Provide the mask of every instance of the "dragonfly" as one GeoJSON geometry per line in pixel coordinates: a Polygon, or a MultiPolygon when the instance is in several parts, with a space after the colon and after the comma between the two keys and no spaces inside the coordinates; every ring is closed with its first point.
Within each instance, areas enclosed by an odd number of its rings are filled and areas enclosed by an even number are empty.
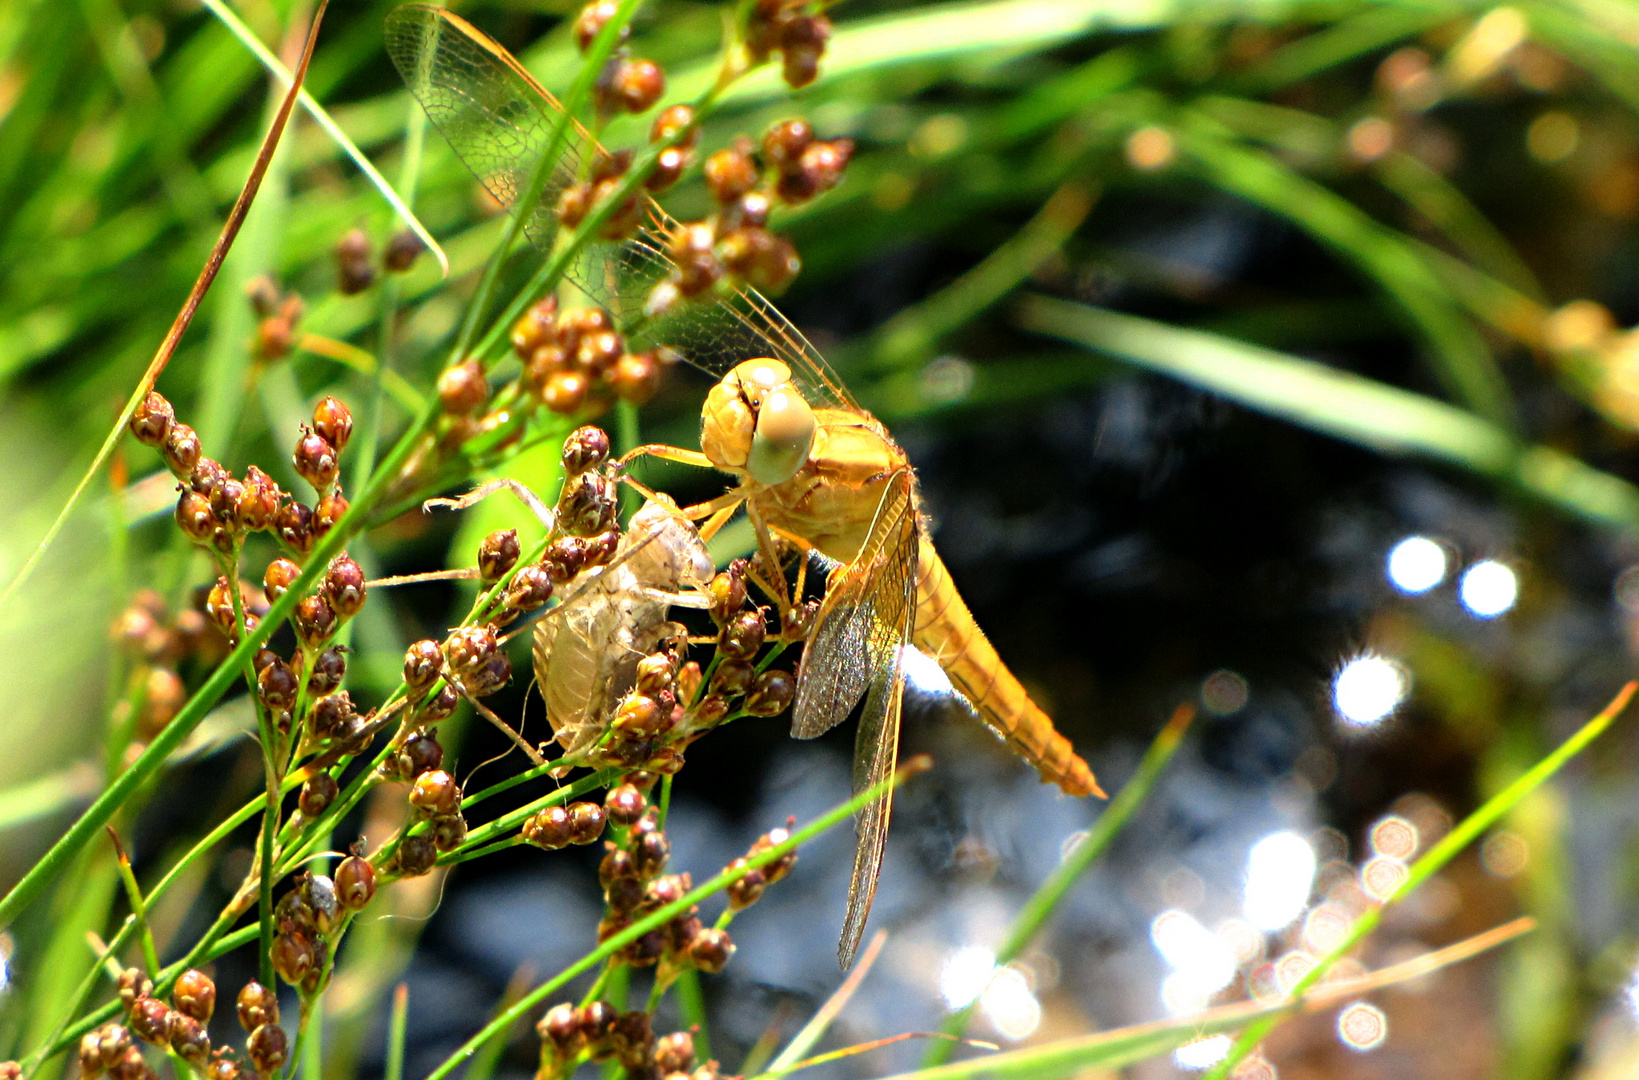
{"type": "MultiPolygon", "coordinates": [[[[1104,795],[1087,765],[1024,689],[979,628],[932,544],[913,466],[886,429],[857,402],[819,353],[769,302],[750,288],[721,288],[709,296],[657,308],[646,301],[675,273],[666,238],[677,224],[650,200],[648,225],[627,241],[593,247],[569,276],[636,338],[664,345],[717,379],[702,411],[701,450],[645,445],[626,454],[623,464],[648,456],[719,470],[737,482],[717,499],[684,510],[707,539],[742,507],[752,523],[764,567],[783,567],[786,549],[828,560],[825,589],[800,661],[791,730],[795,738],[815,738],[842,722],[864,700],[855,740],[853,785],[859,792],[892,774],[898,751],[907,645],[935,658],[959,693],[1007,746],[1070,796],[1104,795]]],[[[562,116],[561,106],[507,50],[459,17],[434,5],[412,4],[394,9],[386,24],[388,50],[406,83],[452,148],[497,201],[510,206],[529,182],[562,116]]],[[[853,961],[876,893],[892,807],[892,789],[858,814],[856,852],[838,959],[846,969],[853,961]]],[[[571,125],[563,154],[524,230],[534,244],[550,251],[555,225],[549,202],[596,146],[585,131],[571,125]]],[[[784,575],[759,583],[786,603],[784,575]]]]}

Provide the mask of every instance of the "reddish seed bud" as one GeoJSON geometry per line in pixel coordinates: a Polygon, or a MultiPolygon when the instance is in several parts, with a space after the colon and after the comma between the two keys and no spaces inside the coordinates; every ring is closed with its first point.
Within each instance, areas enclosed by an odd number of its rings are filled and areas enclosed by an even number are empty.
{"type": "Polygon", "coordinates": [[[145,1042],[157,1046],[166,1046],[169,1041],[172,1010],[164,1002],[152,997],[141,997],[134,1002],[129,1011],[129,1023],[132,1033],[145,1042]]]}
{"type": "Polygon", "coordinates": [[[643,738],[650,738],[661,734],[669,725],[669,713],[652,697],[634,693],[626,697],[619,705],[613,723],[616,730],[622,734],[643,738]]]}
{"type": "Polygon", "coordinates": [[[179,1011],[173,1013],[171,1018],[170,1047],[179,1057],[196,1067],[203,1067],[210,1053],[211,1045],[205,1026],[198,1020],[179,1011]]]}
{"type": "Polygon", "coordinates": [[[122,971],[117,981],[117,994],[126,1010],[132,1009],[136,1001],[151,995],[153,988],[152,982],[146,978],[142,971],[132,966],[122,971]]]}
{"type": "MultiPolygon", "coordinates": [[[[581,51],[585,52],[602,29],[618,11],[618,4],[611,0],[595,0],[582,8],[575,21],[574,30],[577,43],[581,51]]],[[[622,26],[617,44],[625,41],[630,30],[622,26]]]]}
{"type": "Polygon", "coordinates": [[[299,502],[294,500],[282,506],[275,521],[275,530],[280,540],[291,549],[301,554],[307,553],[311,548],[315,538],[313,526],[313,514],[310,508],[299,502]]]}
{"type": "MultiPolygon", "coordinates": [[[[81,1080],[89,1080],[102,1074],[105,1068],[101,1045],[101,1030],[94,1030],[82,1036],[79,1047],[78,1056],[81,1080]]],[[[13,1074],[2,1066],[9,1063],[0,1063],[0,1077],[21,1076],[20,1068],[13,1074]]]]}
{"type": "Polygon", "coordinates": [[[593,199],[590,187],[584,184],[571,184],[562,191],[555,206],[555,213],[560,222],[565,228],[572,229],[578,227],[591,209],[593,199]]]}
{"type": "Polygon", "coordinates": [[[623,784],[611,789],[607,794],[605,800],[605,811],[609,819],[619,826],[630,826],[640,819],[647,805],[644,796],[633,784],[623,784]]]}
{"type": "MultiPolygon", "coordinates": [[[[759,869],[754,869],[747,872],[745,876],[728,886],[727,892],[731,906],[737,911],[753,905],[762,896],[767,884],[766,875],[759,869]]],[[[734,871],[746,866],[746,859],[740,858],[731,863],[727,870],[734,871]]]]}
{"type": "Polygon", "coordinates": [[[634,860],[641,876],[650,876],[658,873],[663,869],[670,852],[669,842],[664,833],[657,830],[643,834],[636,843],[634,853],[634,860]]]}
{"type": "Polygon", "coordinates": [[[158,447],[164,444],[174,421],[174,410],[170,402],[156,391],[150,390],[133,414],[129,423],[132,434],[144,445],[158,447]]]}
{"type": "Polygon", "coordinates": [[[339,467],[336,449],[324,438],[316,432],[304,429],[304,435],[298,440],[292,459],[297,473],[318,491],[325,491],[336,479],[339,467]]]}
{"type": "Polygon", "coordinates": [[[395,234],[389,241],[384,253],[383,262],[386,269],[390,272],[403,272],[409,269],[425,248],[423,241],[412,230],[406,229],[395,234]]]}
{"type": "Polygon", "coordinates": [[[345,734],[355,716],[355,708],[348,693],[344,691],[317,699],[312,705],[311,722],[314,734],[321,738],[332,738],[345,734]]]}
{"type": "Polygon", "coordinates": [[[489,387],[481,367],[474,359],[445,369],[438,379],[437,388],[442,408],[447,414],[460,416],[472,414],[489,398],[489,387]]]}
{"type": "Polygon", "coordinates": [[[598,427],[587,425],[576,429],[565,441],[562,454],[562,460],[566,475],[572,477],[579,476],[602,465],[609,458],[610,444],[607,434],[598,427]]]}
{"type": "Polygon", "coordinates": [[[664,191],[677,183],[690,163],[691,152],[677,147],[670,147],[661,151],[657,156],[655,164],[645,181],[645,187],[652,192],[664,191]]]}
{"type": "Polygon", "coordinates": [[[344,679],[346,671],[345,650],[340,646],[333,646],[323,651],[316,659],[308,680],[307,689],[310,696],[316,698],[327,695],[337,690],[344,679]]]}
{"type": "Polygon", "coordinates": [[[339,926],[343,914],[332,879],[322,874],[306,873],[300,879],[298,887],[312,914],[312,924],[320,935],[329,935],[339,926]]]}
{"type": "Polygon", "coordinates": [[[441,767],[444,756],[443,748],[435,737],[426,733],[416,733],[407,738],[395,757],[399,779],[412,780],[441,767]]]}
{"type": "Polygon", "coordinates": [[[235,512],[239,521],[249,530],[258,531],[271,527],[276,520],[282,493],[275,482],[256,466],[247,467],[245,478],[235,512]]]}
{"type": "Polygon", "coordinates": [[[121,1054],[109,1064],[109,1074],[112,1080],[147,1080],[157,1074],[147,1066],[141,1048],[132,1044],[125,1047],[121,1054]]]}
{"type": "Polygon", "coordinates": [[[754,658],[764,642],[765,629],[761,613],[755,610],[741,610],[729,619],[719,635],[718,652],[730,660],[749,660],[754,658]]]}
{"type": "Polygon", "coordinates": [[[173,422],[169,427],[162,446],[162,456],[168,468],[177,478],[185,481],[191,478],[202,454],[201,445],[197,435],[191,427],[180,422],[173,422]]]}
{"type": "Polygon", "coordinates": [[[797,118],[779,122],[771,126],[763,138],[762,147],[763,158],[770,166],[782,172],[796,171],[802,154],[814,141],[815,135],[812,127],[805,119],[797,118]]]}
{"type": "Polygon", "coordinates": [[[304,817],[310,822],[321,816],[339,794],[338,782],[325,771],[316,773],[305,781],[300,791],[298,805],[304,817]]]}
{"type": "Polygon", "coordinates": [[[663,378],[663,367],[654,353],[645,352],[637,354],[627,354],[620,357],[610,380],[618,396],[626,402],[637,405],[645,404],[658,392],[663,378]]]}
{"type": "Polygon", "coordinates": [[[672,658],[662,652],[641,658],[636,667],[636,689],[638,693],[655,698],[673,687],[676,677],[676,670],[672,658]]]}
{"type": "Polygon", "coordinates": [[[450,774],[442,770],[431,770],[421,774],[415,779],[408,801],[426,817],[437,817],[450,815],[458,812],[461,796],[459,785],[450,774]]]}
{"type": "Polygon", "coordinates": [[[184,489],[180,494],[175,513],[176,522],[190,540],[200,544],[208,543],[221,524],[212,511],[208,499],[189,489],[184,489]]]}
{"type": "Polygon", "coordinates": [[[305,598],[298,603],[294,613],[294,620],[298,634],[303,644],[316,648],[331,637],[339,627],[339,620],[331,604],[323,595],[315,594],[305,598]]]}
{"type": "Polygon", "coordinates": [[[287,1038],[283,1030],[275,1023],[267,1023],[256,1028],[247,1040],[246,1051],[254,1067],[263,1076],[277,1075],[284,1067],[288,1054],[287,1038]]]}
{"type": "Polygon", "coordinates": [[[276,714],[293,708],[299,686],[297,676],[284,660],[276,658],[258,674],[257,682],[258,698],[270,713],[276,714]]]}
{"type": "Polygon", "coordinates": [[[719,664],[710,681],[710,693],[727,698],[733,698],[745,694],[752,686],[756,677],[755,668],[746,661],[730,660],[719,664]]]}
{"type": "Polygon", "coordinates": [[[508,588],[506,598],[507,605],[510,610],[521,612],[531,611],[542,606],[550,600],[555,590],[551,573],[541,565],[531,564],[518,570],[508,588]]]}
{"type": "Polygon", "coordinates": [[[547,1011],[537,1023],[536,1030],[543,1043],[549,1045],[554,1055],[560,1059],[568,1059],[578,1054],[586,1045],[585,1034],[581,1028],[576,1008],[569,1003],[560,1003],[547,1011]]]}
{"type": "Polygon", "coordinates": [[[521,553],[516,530],[509,529],[490,533],[480,544],[477,561],[481,579],[486,582],[497,581],[515,566],[521,553]]]}
{"type": "Polygon", "coordinates": [[[274,968],[281,978],[294,985],[298,985],[314,967],[317,959],[313,944],[306,935],[288,920],[281,927],[272,947],[272,959],[274,968]]]}
{"type": "Polygon", "coordinates": [[[345,909],[356,912],[366,907],[374,897],[377,885],[374,868],[368,861],[357,855],[350,855],[337,866],[334,881],[338,900],[345,909]]]}
{"type": "Polygon", "coordinates": [[[278,1024],[279,1012],[276,993],[252,980],[244,986],[237,996],[236,1004],[239,1021],[244,1031],[251,1032],[265,1024],[278,1024]]]}
{"type": "Polygon", "coordinates": [[[365,576],[360,566],[346,554],[341,554],[332,561],[322,581],[321,586],[332,607],[340,618],[345,619],[357,614],[365,602],[366,592],[365,576]]]}
{"type": "Polygon", "coordinates": [[[745,579],[746,562],[738,559],[731,562],[726,570],[716,575],[707,588],[712,601],[711,614],[713,619],[720,625],[724,625],[745,606],[747,595],[745,579]]]}
{"type": "Polygon", "coordinates": [[[451,669],[459,676],[464,676],[477,670],[500,649],[494,628],[488,626],[460,627],[450,633],[443,646],[443,653],[451,669]]]}
{"type": "Polygon", "coordinates": [[[707,158],[704,168],[705,179],[714,198],[719,204],[726,205],[734,202],[755,187],[759,178],[757,169],[750,155],[749,143],[743,140],[734,147],[717,151],[707,158]]]}
{"type": "Polygon", "coordinates": [[[419,723],[434,724],[449,718],[455,712],[460,700],[458,693],[450,685],[446,684],[430,696],[417,712],[416,718],[419,723]]]}
{"type": "Polygon", "coordinates": [[[595,1059],[607,1058],[613,1051],[609,1043],[620,1013],[609,1003],[602,1001],[593,1001],[579,1010],[579,1024],[586,1042],[591,1048],[595,1059]]]}
{"type": "Polygon", "coordinates": [[[465,842],[467,835],[467,825],[463,817],[458,814],[432,820],[430,834],[435,848],[440,852],[450,852],[456,850],[465,842]]]}
{"type": "MultiPolygon", "coordinates": [[[[793,850],[763,867],[762,872],[770,884],[777,882],[787,876],[797,860],[797,853],[793,850]]],[[[776,828],[760,837],[753,844],[749,851],[749,856],[756,856],[786,842],[791,837],[787,828],[776,828]]]]}
{"type": "Polygon", "coordinates": [[[651,128],[650,137],[651,143],[659,143],[668,140],[681,131],[688,131],[676,145],[680,149],[692,148],[698,142],[698,129],[693,126],[695,115],[693,108],[685,104],[676,104],[664,109],[656,118],[651,128]]]}
{"type": "Polygon", "coordinates": [[[510,337],[514,349],[520,360],[527,362],[540,347],[555,343],[557,336],[556,314],[558,305],[554,295],[534,304],[513,324],[510,337]]]}
{"type": "Polygon", "coordinates": [[[525,841],[542,849],[553,850],[567,846],[574,841],[574,824],[568,811],[562,807],[548,807],[527,819],[522,830],[525,841]]]}
{"type": "Polygon", "coordinates": [[[218,486],[232,476],[219,462],[207,457],[201,457],[196,463],[192,472],[187,479],[189,486],[198,493],[210,498],[218,486]]]}
{"type": "Polygon", "coordinates": [[[336,398],[327,396],[316,405],[313,415],[313,426],[315,431],[340,453],[345,449],[353,430],[353,419],[347,407],[336,398]]]}
{"type": "Polygon", "coordinates": [[[654,1055],[654,1063],[656,1068],[663,1076],[674,1073],[685,1073],[693,1068],[695,1059],[694,1039],[689,1032],[681,1031],[662,1036],[655,1042],[654,1055]]]}
{"type": "Polygon", "coordinates": [[[330,493],[321,499],[315,508],[312,520],[312,532],[315,539],[323,536],[344,516],[350,506],[347,499],[335,488],[330,493]]]}
{"type": "Polygon", "coordinates": [[[745,707],[754,716],[767,717],[777,715],[789,707],[795,696],[796,679],[788,672],[776,668],[760,673],[748,694],[745,707]]]}
{"type": "Polygon", "coordinates": [[[606,888],[619,881],[637,881],[639,876],[635,861],[630,853],[620,848],[611,848],[600,861],[599,870],[599,882],[606,888]]]}
{"type": "Polygon", "coordinates": [[[612,479],[600,473],[590,472],[566,483],[558,502],[559,519],[564,530],[572,535],[584,537],[596,536],[612,527],[618,510],[618,493],[612,479]]]}
{"type": "Polygon", "coordinates": [[[665,91],[665,76],[660,67],[652,61],[645,59],[634,59],[620,66],[616,73],[614,81],[614,92],[623,109],[634,114],[645,112],[657,102],[665,91]]]}
{"type": "Polygon", "coordinates": [[[714,928],[705,928],[700,931],[689,945],[688,954],[690,961],[700,970],[707,973],[718,973],[725,967],[735,948],[728,933],[714,928]]]}
{"type": "Polygon", "coordinates": [[[632,1010],[621,1014],[617,1020],[611,1038],[617,1058],[630,1071],[639,1071],[651,1063],[654,1039],[648,1014],[642,1011],[632,1010]]]}
{"type": "Polygon", "coordinates": [[[396,856],[396,861],[399,873],[404,877],[418,877],[430,872],[435,864],[438,852],[430,837],[424,834],[404,837],[401,841],[396,856]]]}
{"type": "Polygon", "coordinates": [[[352,295],[364,291],[372,284],[374,277],[369,238],[363,230],[355,228],[344,234],[334,250],[338,273],[338,290],[345,295],[352,295]]]}
{"type": "Polygon", "coordinates": [[[571,831],[571,843],[583,845],[593,843],[603,834],[605,823],[605,816],[603,808],[594,802],[580,801],[571,804],[568,808],[571,831]]]}
{"type": "MultiPolygon", "coordinates": [[[[214,1056],[205,1068],[205,1074],[206,1080],[241,1080],[241,1070],[239,1064],[230,1057],[223,1056],[214,1056]]],[[[217,1055],[222,1055],[226,1053],[225,1049],[217,1051],[217,1055]]]]}
{"type": "Polygon", "coordinates": [[[411,644],[406,651],[403,672],[404,682],[411,693],[420,693],[432,685],[438,678],[442,668],[443,655],[437,642],[425,639],[411,644]]]}
{"type": "Polygon", "coordinates": [[[542,392],[542,401],[548,409],[561,415],[571,414],[579,410],[585,402],[589,388],[589,384],[585,376],[578,373],[565,371],[555,373],[550,376],[542,392]]]}

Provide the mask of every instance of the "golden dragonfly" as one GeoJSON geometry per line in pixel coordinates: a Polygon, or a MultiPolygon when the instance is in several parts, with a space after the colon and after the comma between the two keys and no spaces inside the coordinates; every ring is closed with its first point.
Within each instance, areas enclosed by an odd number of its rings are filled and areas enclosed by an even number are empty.
{"type": "MultiPolygon", "coordinates": [[[[752,289],[720,289],[708,297],[644,310],[654,288],[675,275],[666,240],[676,223],[651,203],[651,223],[635,237],[582,261],[572,279],[637,335],[680,352],[689,362],[719,378],[703,409],[701,452],[653,444],[630,452],[721,470],[738,481],[721,498],[684,510],[708,537],[743,506],[754,528],[765,566],[783,567],[777,538],[801,552],[823,555],[832,566],[800,665],[791,731],[796,738],[814,738],[843,721],[864,697],[856,740],[853,783],[859,791],[887,777],[896,763],[904,678],[902,651],[909,644],[932,656],[990,729],[1049,780],[1071,795],[1101,794],[1092,773],[999,657],[969,612],[929,539],[913,467],[882,424],[860,406],[813,347],[765,300],[752,289]]],[[[562,113],[558,103],[509,52],[458,16],[431,5],[413,4],[394,9],[386,25],[389,52],[412,92],[466,165],[502,205],[510,205],[529,180],[562,113]]],[[[891,809],[891,792],[861,811],[850,898],[838,955],[850,966],[876,892],[891,809]]],[[[550,249],[554,224],[550,206],[595,144],[576,127],[526,231],[538,246],[550,249]]],[[[771,587],[784,604],[783,575],[771,587]]]]}

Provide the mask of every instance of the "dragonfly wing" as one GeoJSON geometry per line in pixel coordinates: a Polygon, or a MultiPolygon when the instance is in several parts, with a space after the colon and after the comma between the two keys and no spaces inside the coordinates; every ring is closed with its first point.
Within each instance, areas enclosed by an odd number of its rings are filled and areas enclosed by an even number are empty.
{"type": "MultiPolygon", "coordinates": [[[[506,49],[454,13],[428,4],[408,4],[391,11],[385,23],[386,48],[406,84],[455,153],[500,204],[511,207],[527,187],[551,137],[561,106],[506,49]]],[[[534,214],[525,224],[530,239],[541,249],[550,249],[557,223],[554,209],[560,193],[572,178],[588,136],[572,124],[534,214]]]]}

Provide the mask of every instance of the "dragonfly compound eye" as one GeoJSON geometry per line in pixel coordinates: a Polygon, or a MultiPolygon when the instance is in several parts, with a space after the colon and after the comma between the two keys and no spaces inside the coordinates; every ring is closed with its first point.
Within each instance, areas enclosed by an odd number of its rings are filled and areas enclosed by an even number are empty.
{"type": "Polygon", "coordinates": [[[812,409],[800,395],[788,388],[770,392],[763,400],[758,412],[756,428],[747,468],[753,479],[762,484],[775,485],[791,479],[807,460],[814,438],[816,422],[812,409]]]}

